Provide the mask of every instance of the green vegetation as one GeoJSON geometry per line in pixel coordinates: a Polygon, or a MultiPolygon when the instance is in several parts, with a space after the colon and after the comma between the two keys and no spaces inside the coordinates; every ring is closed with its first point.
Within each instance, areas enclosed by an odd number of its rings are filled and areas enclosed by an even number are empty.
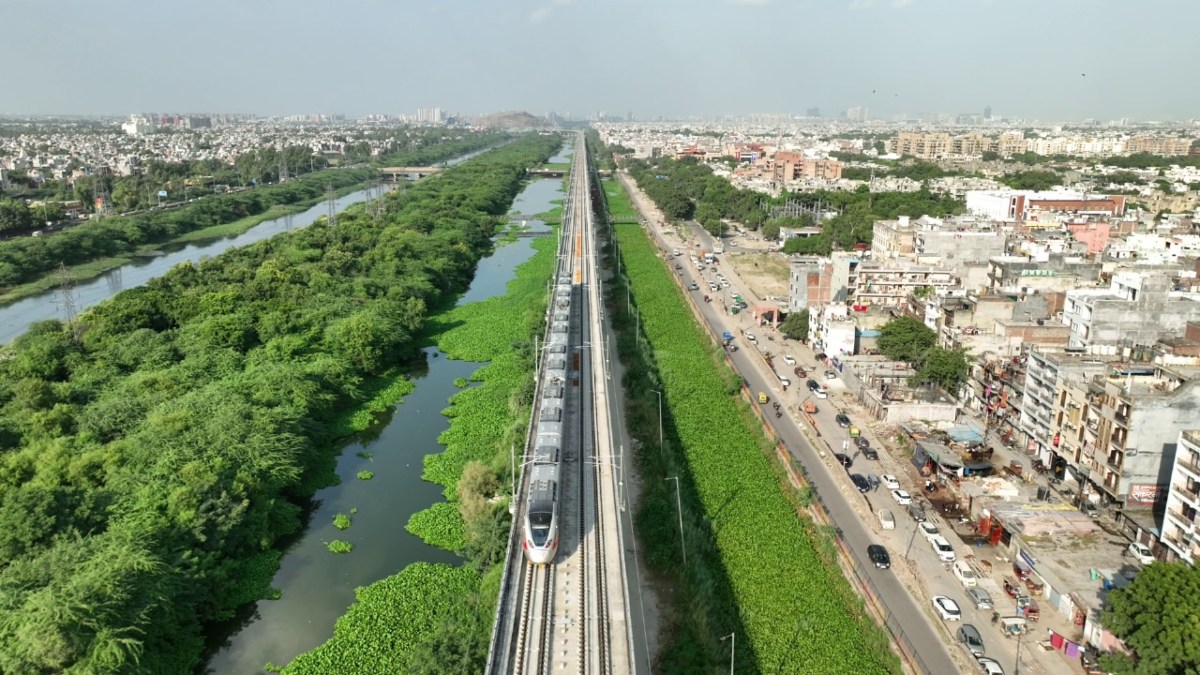
{"type": "Polygon", "coordinates": [[[351,543],[341,540],[333,540],[327,544],[327,549],[331,552],[337,554],[346,554],[352,551],[353,547],[351,543]]]}
{"type": "Polygon", "coordinates": [[[780,328],[784,335],[791,339],[807,341],[809,333],[809,322],[810,318],[807,310],[802,310],[790,313],[780,328]]]}
{"type": "MultiPolygon", "coordinates": [[[[641,443],[636,455],[644,488],[635,527],[646,548],[646,563],[654,572],[676,580],[678,592],[673,594],[673,610],[663,615],[673,621],[657,667],[668,673],[716,671],[727,663],[728,649],[719,639],[730,632],[738,633],[738,663],[756,672],[844,672],[849,663],[857,673],[900,672],[887,635],[866,616],[862,603],[841,575],[828,540],[796,512],[799,505],[769,456],[772,447],[763,437],[747,406],[738,399],[739,378],[722,364],[720,352],[695,323],[671,276],[640,227],[617,225],[622,271],[628,275],[643,334],[634,335],[635,320],[626,312],[621,277],[609,287],[613,323],[621,332],[620,355],[627,363],[624,385],[629,391],[663,390],[667,444],[657,445],[657,409],[653,397],[628,397],[626,410],[631,430],[641,443]],[[680,476],[688,565],[681,564],[673,485],[664,479],[680,476]]],[[[617,208],[617,185],[604,187],[617,208]]]]}
{"type": "MultiPolygon", "coordinates": [[[[61,264],[74,265],[100,258],[110,258],[134,251],[145,244],[162,243],[187,233],[259,214],[278,204],[291,204],[320,198],[329,186],[339,189],[360,184],[377,176],[373,168],[333,169],[309,174],[289,182],[246,191],[209,197],[176,209],[152,211],[130,216],[108,218],[81,225],[60,233],[41,237],[23,237],[0,242],[0,289],[28,282],[56,268],[61,264]]],[[[435,162],[495,143],[503,135],[479,134],[452,140],[429,139],[413,149],[378,161],[389,163],[422,164],[435,162]]]]}
{"type": "Polygon", "coordinates": [[[455,393],[446,412],[452,425],[439,438],[446,451],[426,457],[424,478],[443,486],[447,499],[413,515],[406,528],[430,544],[458,552],[469,559],[463,568],[418,564],[356,593],[359,602],[339,622],[333,639],[289,664],[287,673],[323,673],[343,669],[347,672],[476,673],[483,669],[510,519],[507,509],[510,447],[522,447],[533,394],[531,337],[541,331],[546,299],[545,284],[555,265],[555,238],[534,239],[535,256],[518,267],[505,295],[455,307],[429,317],[424,333],[437,337],[438,347],[451,358],[488,363],[471,376],[479,385],[455,393]],[[408,626],[410,614],[416,618],[416,627],[408,626]]]}
{"type": "Polygon", "coordinates": [[[349,516],[343,513],[339,513],[334,516],[333,523],[338,530],[345,530],[349,528],[351,524],[351,520],[349,516]]]}
{"type": "Polygon", "coordinates": [[[1014,189],[1044,191],[1061,184],[1062,179],[1055,171],[1030,170],[1005,174],[1000,178],[1001,182],[1014,189]]]}
{"type": "Polygon", "coordinates": [[[336,229],[319,223],[192,265],[184,265],[85,313],[73,327],[43,321],[5,348],[0,367],[0,545],[6,565],[1,569],[0,669],[5,672],[174,673],[194,670],[204,647],[203,624],[231,619],[239,606],[266,596],[280,555],[272,546],[301,527],[301,504],[330,474],[336,439],[363,424],[359,411],[394,399],[413,386],[396,371],[420,346],[412,337],[424,328],[428,306],[440,305],[464,290],[523,179],[525,168],[545,161],[561,143],[556,137],[529,136],[384,198],[384,216],[377,220],[356,206],[339,217],[336,229]]]}
{"type": "Polygon", "coordinates": [[[357,472],[357,477],[361,480],[370,480],[375,476],[374,472],[365,470],[357,472]]]}
{"type": "Polygon", "coordinates": [[[478,602],[464,602],[464,598],[475,598],[480,582],[480,574],[472,568],[416,563],[387,578],[356,590],[356,603],[337,621],[333,637],[318,648],[300,655],[282,670],[289,675],[344,673],[473,673],[468,664],[478,663],[480,652],[486,657],[486,635],[490,627],[491,609],[478,602]],[[484,641],[462,637],[485,635],[484,641]]]}
{"type": "Polygon", "coordinates": [[[918,370],[910,380],[910,384],[933,383],[952,395],[956,395],[960,386],[966,381],[970,366],[966,351],[961,349],[945,349],[937,346],[937,334],[919,320],[909,317],[899,317],[882,326],[878,344],[880,352],[892,359],[907,362],[918,370]]]}
{"type": "MultiPolygon", "coordinates": [[[[836,248],[843,249],[870,242],[875,220],[907,215],[915,217],[927,214],[937,216],[959,213],[965,208],[963,203],[952,198],[936,196],[924,189],[910,193],[891,192],[870,194],[865,187],[855,192],[786,193],[775,200],[756,192],[736,189],[725,179],[712,175],[711,170],[693,159],[677,160],[662,157],[653,161],[631,160],[625,166],[639,186],[670,219],[694,219],[711,232],[720,232],[724,227],[720,219],[736,221],[748,228],[757,230],[769,221],[768,209],[792,199],[806,206],[841,211],[841,215],[823,222],[821,235],[789,239],[785,244],[784,252],[826,255],[836,248]]],[[[622,218],[613,213],[614,222],[622,222],[622,218]]]]}
{"type": "Polygon", "coordinates": [[[1174,165],[1184,167],[1190,166],[1195,167],[1200,167],[1200,155],[1193,155],[1171,156],[1166,157],[1147,153],[1138,153],[1125,156],[1107,158],[1102,161],[1104,165],[1127,169],[1166,168],[1174,165]]]}
{"type": "Polygon", "coordinates": [[[455,379],[453,383],[456,388],[464,388],[468,386],[469,382],[467,379],[459,377],[455,379]]]}
{"type": "Polygon", "coordinates": [[[1108,606],[1103,613],[1103,624],[1133,651],[1133,656],[1118,652],[1100,657],[1101,663],[1107,671],[1120,675],[1149,675],[1161,673],[1200,673],[1200,610],[1195,601],[1200,595],[1200,569],[1178,563],[1157,562],[1144,568],[1127,587],[1115,589],[1108,595],[1108,606]]]}

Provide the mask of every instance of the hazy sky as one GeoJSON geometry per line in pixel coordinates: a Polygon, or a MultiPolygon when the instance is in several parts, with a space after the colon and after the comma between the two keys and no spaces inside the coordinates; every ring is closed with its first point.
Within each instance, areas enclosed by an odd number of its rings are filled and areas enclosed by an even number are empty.
{"type": "Polygon", "coordinates": [[[262,114],[326,112],[396,114],[431,105],[462,113],[515,109],[589,114],[599,110],[642,118],[768,112],[800,113],[817,106],[828,117],[850,106],[868,106],[871,115],[977,112],[989,103],[997,115],[1047,120],[1095,118],[1182,119],[1200,116],[1200,89],[1197,85],[1199,0],[637,0],[10,0],[0,0],[0,113],[252,112],[262,114]]]}

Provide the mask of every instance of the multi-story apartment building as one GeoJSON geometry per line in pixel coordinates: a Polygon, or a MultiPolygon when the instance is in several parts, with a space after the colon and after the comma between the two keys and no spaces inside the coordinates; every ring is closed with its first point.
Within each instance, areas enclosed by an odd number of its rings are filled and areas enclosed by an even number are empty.
{"type": "Polygon", "coordinates": [[[910,156],[927,160],[939,159],[951,153],[953,149],[953,140],[949,133],[928,133],[900,132],[892,144],[891,151],[897,154],[910,156]]]}
{"type": "Polygon", "coordinates": [[[896,220],[878,220],[874,222],[873,229],[871,254],[874,259],[879,260],[891,258],[911,256],[914,252],[914,228],[908,216],[901,216],[896,220]]]}
{"type": "Polygon", "coordinates": [[[985,152],[997,152],[1000,156],[1008,157],[1026,152],[1027,142],[1022,132],[1005,132],[995,139],[977,131],[955,136],[942,132],[921,133],[917,132],[901,132],[890,143],[890,150],[896,154],[907,155],[927,160],[934,160],[952,155],[974,157],[980,156],[985,152]]]}
{"type": "Polygon", "coordinates": [[[955,274],[940,267],[922,266],[890,261],[876,262],[872,261],[859,265],[854,280],[854,292],[850,299],[857,304],[890,307],[899,307],[906,303],[909,293],[915,289],[925,287],[932,287],[935,294],[959,286],[959,279],[955,274]]]}
{"type": "Polygon", "coordinates": [[[855,354],[857,347],[857,328],[847,306],[831,304],[823,306],[812,306],[808,309],[810,317],[809,324],[810,328],[809,335],[813,349],[831,356],[842,356],[855,354]]]}
{"type": "Polygon", "coordinates": [[[841,178],[842,172],[842,163],[835,160],[806,158],[803,154],[789,151],[782,151],[776,153],[772,158],[773,179],[778,183],[782,183],[795,180],[816,179],[836,180],[841,178]]]}
{"type": "Polygon", "coordinates": [[[1052,419],[1051,466],[1057,476],[1069,468],[1084,492],[1099,494],[1102,502],[1138,506],[1153,506],[1166,492],[1165,476],[1174,461],[1179,434],[1195,424],[1195,410],[1200,409],[1200,379],[1195,379],[1197,369],[1193,367],[1170,367],[1148,363],[1113,362],[1108,364],[1105,373],[1086,382],[1075,380],[1064,384],[1052,419]]]}
{"type": "Polygon", "coordinates": [[[1071,289],[1066,292],[1062,321],[1071,328],[1070,347],[1082,348],[1098,345],[1151,346],[1163,338],[1183,334],[1188,323],[1200,320],[1200,293],[1173,291],[1173,281],[1167,274],[1122,271],[1113,274],[1110,287],[1106,289],[1071,289]]]}
{"type": "Polygon", "coordinates": [[[1081,284],[1092,284],[1096,283],[1103,268],[1103,263],[1062,255],[1048,255],[1044,260],[1036,259],[1026,256],[997,256],[989,259],[988,282],[991,289],[1019,292],[1059,290],[1081,284]]]}
{"type": "Polygon", "coordinates": [[[1086,387],[1092,377],[1107,373],[1107,362],[1115,358],[1052,350],[1030,349],[1027,356],[1019,428],[1028,437],[1028,448],[1047,464],[1051,464],[1052,449],[1059,447],[1063,441],[1054,435],[1061,425],[1063,406],[1060,395],[1071,382],[1086,387]]]}
{"type": "Polygon", "coordinates": [[[789,311],[799,311],[814,306],[819,306],[834,303],[845,303],[849,294],[850,282],[860,262],[857,256],[844,252],[836,252],[830,257],[792,255],[789,261],[789,311]]]}
{"type": "Polygon", "coordinates": [[[1160,540],[1171,552],[1171,557],[1194,565],[1200,558],[1200,519],[1196,518],[1200,510],[1200,430],[1190,429],[1180,432],[1169,482],[1160,540]]]}
{"type": "Polygon", "coordinates": [[[1136,136],[1125,142],[1125,152],[1130,153],[1146,153],[1164,156],[1188,155],[1192,145],[1192,139],[1172,137],[1136,136]]]}

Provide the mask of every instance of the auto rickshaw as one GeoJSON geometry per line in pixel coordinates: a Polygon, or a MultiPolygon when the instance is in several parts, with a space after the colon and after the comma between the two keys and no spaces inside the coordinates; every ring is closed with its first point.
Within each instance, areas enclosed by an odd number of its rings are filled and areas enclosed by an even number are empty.
{"type": "Polygon", "coordinates": [[[763,392],[758,392],[758,400],[760,404],[766,404],[769,400],[767,395],[763,392]]]}
{"type": "Polygon", "coordinates": [[[851,439],[857,438],[861,435],[861,431],[858,427],[854,426],[850,426],[848,432],[851,439]]]}
{"type": "Polygon", "coordinates": [[[997,623],[1002,633],[1007,637],[1012,637],[1026,634],[1028,630],[1027,620],[1023,617],[1013,616],[1003,616],[998,618],[997,623]]]}

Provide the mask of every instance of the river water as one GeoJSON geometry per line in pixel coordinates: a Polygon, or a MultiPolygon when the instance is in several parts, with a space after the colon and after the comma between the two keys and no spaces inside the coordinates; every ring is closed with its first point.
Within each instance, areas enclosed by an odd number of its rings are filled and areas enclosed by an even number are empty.
{"type": "MultiPolygon", "coordinates": [[[[395,573],[414,561],[459,563],[457,555],[428,545],[403,529],[412,514],[442,500],[441,487],[421,480],[423,456],[443,450],[436,440],[450,422],[440,413],[456,390],[454,378],[468,378],[482,364],[449,360],[434,347],[425,348],[424,368],[410,374],[416,388],[367,437],[342,449],[335,471],[342,483],[317,491],[307,530],[287,548],[272,586],[283,593],[279,600],[259,602],[208,664],[209,673],[259,673],[267,662],[282,664],[330,639],[335,622],[354,600],[353,590],[395,573]],[[335,538],[353,543],[353,552],[342,556],[330,553],[324,545],[335,538]],[[351,528],[339,532],[331,522],[336,513],[348,513],[355,507],[351,528]],[[364,469],[376,473],[371,481],[358,480],[356,474],[364,469]]],[[[532,239],[520,238],[481,260],[469,290],[457,301],[461,304],[483,300],[503,293],[517,266],[533,255],[532,239]]],[[[552,200],[562,198],[561,180],[531,181],[517,198],[511,209],[522,214],[540,213],[553,207],[552,200]]],[[[544,223],[533,221],[526,223],[533,231],[545,231],[544,223]]],[[[568,161],[568,153],[551,161],[568,161]]]]}
{"type": "MultiPolygon", "coordinates": [[[[182,244],[159,246],[164,255],[142,258],[109,271],[95,278],[76,285],[72,293],[76,310],[80,312],[98,304],[124,290],[140,286],[164,274],[176,265],[216,256],[228,250],[245,246],[293,230],[309,226],[319,217],[328,214],[328,204],[323,201],[305,211],[262,222],[241,234],[182,244]]],[[[0,345],[8,343],[25,332],[32,323],[49,319],[66,319],[63,309],[56,301],[56,292],[52,291],[28,297],[0,308],[0,345]]],[[[364,189],[350,193],[336,200],[335,207],[338,212],[353,204],[370,199],[381,194],[381,190],[364,189]]],[[[489,148],[457,157],[444,163],[451,166],[487,151],[489,148]]]]}

